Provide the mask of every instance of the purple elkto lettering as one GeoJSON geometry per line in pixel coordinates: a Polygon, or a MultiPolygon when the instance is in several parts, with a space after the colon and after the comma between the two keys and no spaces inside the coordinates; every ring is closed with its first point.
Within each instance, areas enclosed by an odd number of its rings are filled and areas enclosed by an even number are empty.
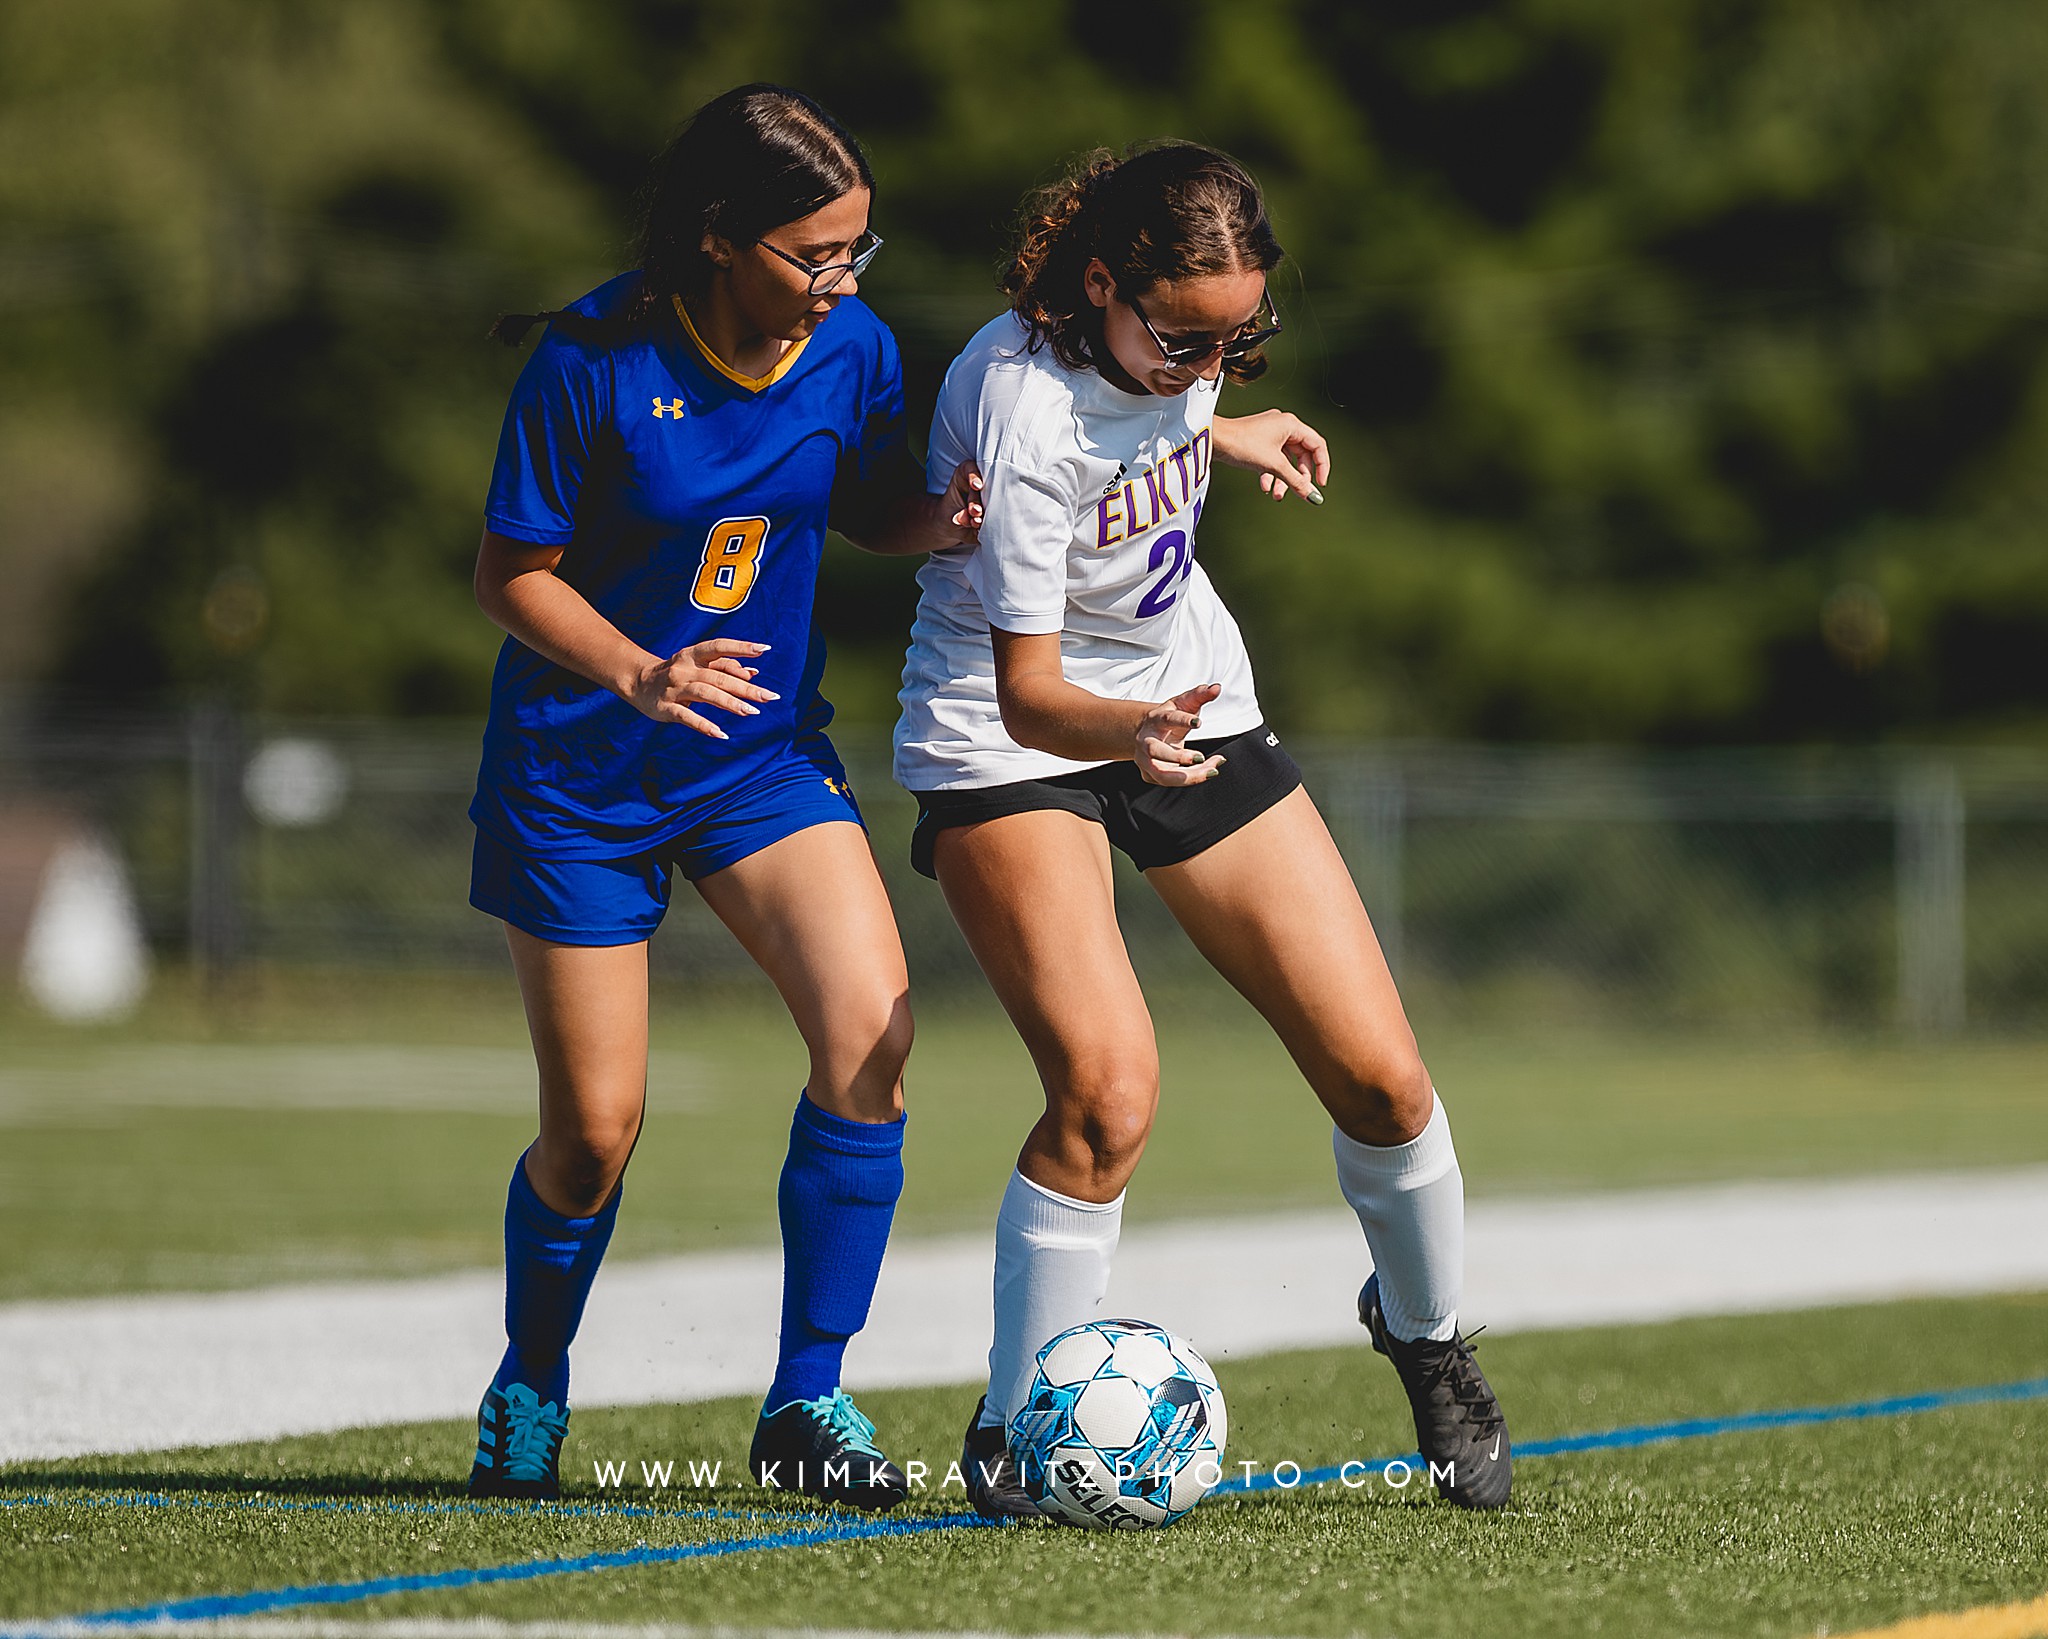
{"type": "Polygon", "coordinates": [[[1098,537],[1097,550],[1102,550],[1122,539],[1123,516],[1117,505],[1122,496],[1120,491],[1112,490],[1098,502],[1098,537]]]}

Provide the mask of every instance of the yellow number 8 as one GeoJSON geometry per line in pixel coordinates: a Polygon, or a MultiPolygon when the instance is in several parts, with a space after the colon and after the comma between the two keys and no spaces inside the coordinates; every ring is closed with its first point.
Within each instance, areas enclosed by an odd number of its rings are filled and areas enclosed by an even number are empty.
{"type": "Polygon", "coordinates": [[[729,612],[743,605],[753,587],[770,522],[764,517],[722,519],[710,529],[691,597],[698,608],[712,612],[729,612]]]}

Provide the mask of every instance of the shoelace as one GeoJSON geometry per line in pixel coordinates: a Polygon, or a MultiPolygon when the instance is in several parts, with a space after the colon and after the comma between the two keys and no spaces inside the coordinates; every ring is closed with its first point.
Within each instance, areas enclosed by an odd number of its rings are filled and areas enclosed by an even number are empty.
{"type": "Polygon", "coordinates": [[[538,1405],[507,1400],[502,1422],[505,1470],[512,1478],[542,1478],[551,1469],[556,1451],[566,1432],[566,1415],[538,1405]]]}
{"type": "Polygon", "coordinates": [[[1478,1370],[1472,1345],[1476,1330],[1472,1336],[1442,1344],[1443,1353],[1427,1365],[1431,1385],[1440,1380],[1448,1379],[1454,1401],[1466,1411],[1481,1438],[1504,1426],[1505,1419],[1478,1370]]]}
{"type": "Polygon", "coordinates": [[[865,1456],[887,1460],[873,1441],[876,1426],[863,1415],[842,1387],[830,1394],[804,1403],[822,1423],[838,1437],[845,1448],[865,1456]]]}

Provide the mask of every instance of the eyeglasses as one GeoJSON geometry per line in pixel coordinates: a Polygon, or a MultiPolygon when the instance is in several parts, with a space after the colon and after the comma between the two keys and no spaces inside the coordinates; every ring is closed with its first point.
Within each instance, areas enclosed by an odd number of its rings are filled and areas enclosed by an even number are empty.
{"type": "Polygon", "coordinates": [[[756,243],[784,261],[804,272],[808,277],[808,292],[812,295],[826,294],[837,288],[849,276],[856,277],[865,270],[884,243],[880,236],[868,230],[855,242],[850,261],[824,265],[812,264],[762,239],[757,239],[756,243]]]}
{"type": "Polygon", "coordinates": [[[1152,325],[1137,300],[1129,297],[1122,298],[1136,315],[1159,351],[1164,364],[1170,368],[1194,368],[1219,353],[1225,364],[1239,361],[1281,332],[1283,327],[1271,302],[1270,290],[1262,291],[1261,303],[1251,319],[1228,339],[1169,344],[1152,325]],[[1267,322],[1259,323],[1262,315],[1267,322]]]}

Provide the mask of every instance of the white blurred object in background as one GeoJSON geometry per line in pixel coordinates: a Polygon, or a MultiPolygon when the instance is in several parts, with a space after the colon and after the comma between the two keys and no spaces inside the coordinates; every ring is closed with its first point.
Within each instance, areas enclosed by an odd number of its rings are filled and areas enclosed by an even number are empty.
{"type": "Polygon", "coordinates": [[[253,813],[266,824],[283,827],[308,827],[326,822],[338,812],[349,788],[348,768],[339,753],[324,741],[294,737],[269,740],[251,757],[244,774],[243,793],[253,813]]]}
{"type": "Polygon", "coordinates": [[[19,977],[24,991],[44,1011],[66,1021],[87,1022],[116,1018],[129,1012],[143,996],[149,980],[149,959],[138,909],[125,865],[111,843],[94,832],[79,829],[59,843],[48,858],[23,945],[19,977]]]}

